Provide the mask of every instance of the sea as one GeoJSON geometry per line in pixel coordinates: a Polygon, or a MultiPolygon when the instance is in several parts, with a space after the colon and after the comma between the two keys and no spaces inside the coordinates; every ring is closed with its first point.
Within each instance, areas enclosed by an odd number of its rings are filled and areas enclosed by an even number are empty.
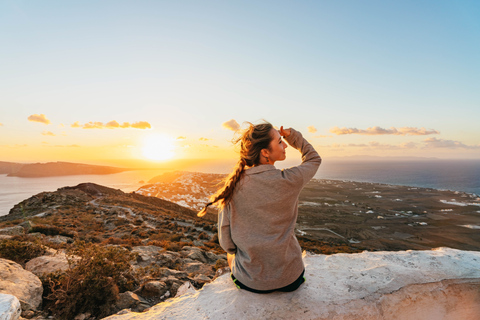
{"type": "MultiPolygon", "coordinates": [[[[327,179],[366,182],[459,191],[480,195],[480,160],[436,160],[404,161],[330,161],[325,158],[315,178],[320,179],[327,179]]],[[[44,191],[53,191],[65,186],[73,186],[85,182],[91,182],[128,192],[134,191],[148,182],[152,178],[167,171],[159,169],[155,170],[137,170],[107,175],[83,175],[37,178],[8,177],[6,174],[0,175],[0,216],[8,214],[9,210],[16,204],[34,195],[44,191]]],[[[228,173],[224,167],[219,171],[219,167],[213,167],[203,166],[190,171],[217,173],[228,173]]]]}

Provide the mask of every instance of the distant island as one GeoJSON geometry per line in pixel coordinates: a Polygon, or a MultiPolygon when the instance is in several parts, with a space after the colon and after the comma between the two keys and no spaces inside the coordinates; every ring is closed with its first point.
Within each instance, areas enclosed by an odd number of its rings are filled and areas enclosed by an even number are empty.
{"type": "Polygon", "coordinates": [[[56,176],[79,175],[101,175],[118,173],[131,170],[133,169],[106,166],[92,165],[78,163],[62,162],[58,162],[36,163],[26,164],[11,162],[4,162],[0,161],[0,174],[6,174],[11,177],[49,177],[56,176]]]}

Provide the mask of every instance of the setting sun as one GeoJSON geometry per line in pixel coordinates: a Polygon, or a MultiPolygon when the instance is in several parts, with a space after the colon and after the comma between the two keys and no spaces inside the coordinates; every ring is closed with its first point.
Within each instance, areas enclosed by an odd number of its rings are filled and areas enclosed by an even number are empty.
{"type": "Polygon", "coordinates": [[[151,160],[166,160],[171,158],[175,155],[174,150],[174,144],[172,139],[166,136],[162,135],[150,135],[144,139],[142,150],[143,156],[151,160]]]}

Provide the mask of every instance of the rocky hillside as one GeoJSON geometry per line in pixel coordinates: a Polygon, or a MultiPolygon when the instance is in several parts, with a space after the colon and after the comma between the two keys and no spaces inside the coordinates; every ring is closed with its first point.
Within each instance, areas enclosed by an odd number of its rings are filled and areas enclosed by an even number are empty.
{"type": "Polygon", "coordinates": [[[8,176],[27,177],[45,177],[54,176],[77,175],[100,174],[112,174],[130,170],[131,169],[106,166],[91,165],[85,164],[65,162],[32,163],[28,164],[5,162],[0,162],[0,173],[7,174],[8,176]]]}
{"type": "MultiPolygon", "coordinates": [[[[344,245],[362,250],[404,250],[413,249],[422,250],[445,246],[463,250],[480,250],[480,199],[477,195],[454,191],[370,183],[333,180],[319,180],[313,179],[306,185],[299,198],[299,215],[296,228],[297,234],[300,238],[315,244],[311,249],[322,247],[320,243],[326,243],[321,252],[326,253],[331,244],[344,245]]],[[[161,198],[197,210],[203,208],[209,196],[215,192],[224,175],[176,171],[161,175],[149,181],[149,184],[140,188],[136,193],[161,198]]]]}
{"type": "Polygon", "coordinates": [[[217,272],[227,265],[225,256],[218,243],[215,222],[196,217],[196,212],[168,201],[113,189],[90,183],[86,183],[73,187],[64,187],[55,192],[40,193],[16,205],[7,216],[1,217],[0,228],[0,258],[9,259],[0,264],[0,293],[15,293],[22,306],[23,316],[38,319],[43,319],[53,315],[55,319],[72,319],[80,313],[84,319],[96,319],[126,308],[141,311],[176,294],[182,284],[188,283],[193,287],[198,288],[215,277],[217,272]],[[65,289],[63,279],[80,279],[76,291],[60,294],[65,289]],[[96,291],[98,285],[82,286],[90,275],[93,282],[111,278],[96,291]],[[103,302],[99,298],[88,304],[88,296],[111,297],[103,302]],[[50,274],[57,271],[63,272],[63,276],[50,274]],[[15,278],[15,290],[9,287],[15,278]],[[78,301],[78,305],[72,305],[69,301],[78,301]],[[30,280],[33,275],[37,280],[30,280]]]}
{"type": "MultiPolygon", "coordinates": [[[[86,183],[75,186],[61,188],[54,192],[43,192],[27,199],[14,206],[7,216],[0,217],[0,258],[6,259],[0,265],[0,273],[4,280],[0,281],[0,293],[12,293],[11,279],[31,279],[15,285],[16,295],[22,306],[23,316],[41,320],[53,315],[54,319],[72,319],[77,316],[83,319],[97,319],[124,309],[142,311],[191,287],[198,289],[221,273],[227,265],[225,254],[218,243],[216,215],[211,214],[199,219],[196,211],[162,199],[142,195],[135,192],[128,193],[91,183],[86,183]]],[[[330,244],[298,237],[304,249],[317,252],[355,252],[359,251],[344,242],[330,244]]]]}

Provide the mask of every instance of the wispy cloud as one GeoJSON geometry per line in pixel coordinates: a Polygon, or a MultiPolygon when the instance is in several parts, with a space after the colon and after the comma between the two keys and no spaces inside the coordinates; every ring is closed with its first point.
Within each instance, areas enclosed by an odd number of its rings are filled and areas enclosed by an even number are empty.
{"type": "Polygon", "coordinates": [[[180,136],[175,139],[177,140],[184,140],[187,138],[184,136],[180,136]]]}
{"type": "Polygon", "coordinates": [[[34,115],[30,115],[27,119],[32,122],[37,122],[46,124],[50,124],[50,120],[48,120],[44,114],[32,114],[34,115]]]}
{"type": "Polygon", "coordinates": [[[470,146],[463,143],[459,141],[440,139],[439,139],[432,137],[433,138],[428,138],[424,140],[425,144],[425,148],[436,148],[457,149],[480,149],[480,145],[476,145],[470,146]]]}
{"type": "Polygon", "coordinates": [[[51,136],[55,136],[55,134],[49,131],[44,131],[43,130],[42,135],[51,136]]]}
{"type": "Polygon", "coordinates": [[[376,141],[372,141],[368,143],[354,144],[356,143],[343,144],[339,144],[335,143],[330,145],[323,146],[321,147],[334,148],[336,149],[341,148],[352,148],[375,149],[386,149],[391,150],[412,149],[417,148],[417,144],[412,142],[397,144],[399,145],[387,144],[383,144],[376,141]]]}
{"type": "Polygon", "coordinates": [[[317,130],[314,126],[311,126],[307,127],[308,131],[311,133],[316,133],[317,131],[317,130]]]}
{"type": "Polygon", "coordinates": [[[222,125],[223,128],[234,131],[238,131],[240,128],[240,126],[236,120],[232,119],[231,120],[224,122],[222,125]]]}
{"type": "Polygon", "coordinates": [[[82,125],[79,121],[74,122],[71,126],[72,128],[95,129],[110,129],[125,128],[146,129],[150,129],[151,125],[145,121],[140,121],[132,123],[127,122],[123,122],[122,124],[118,123],[115,119],[106,123],[95,121],[91,121],[82,125]]]}
{"type": "Polygon", "coordinates": [[[0,123],[0,126],[3,126],[3,123],[0,123]]]}
{"type": "Polygon", "coordinates": [[[388,129],[385,129],[378,126],[370,127],[366,129],[349,128],[343,127],[344,128],[334,127],[330,129],[330,133],[331,132],[338,135],[357,134],[364,135],[404,135],[402,136],[408,135],[415,136],[422,135],[439,134],[440,132],[432,129],[428,130],[424,128],[406,127],[398,128],[392,127],[388,129]]]}
{"type": "Polygon", "coordinates": [[[200,141],[206,141],[211,140],[211,139],[203,137],[199,138],[200,141]]]}

